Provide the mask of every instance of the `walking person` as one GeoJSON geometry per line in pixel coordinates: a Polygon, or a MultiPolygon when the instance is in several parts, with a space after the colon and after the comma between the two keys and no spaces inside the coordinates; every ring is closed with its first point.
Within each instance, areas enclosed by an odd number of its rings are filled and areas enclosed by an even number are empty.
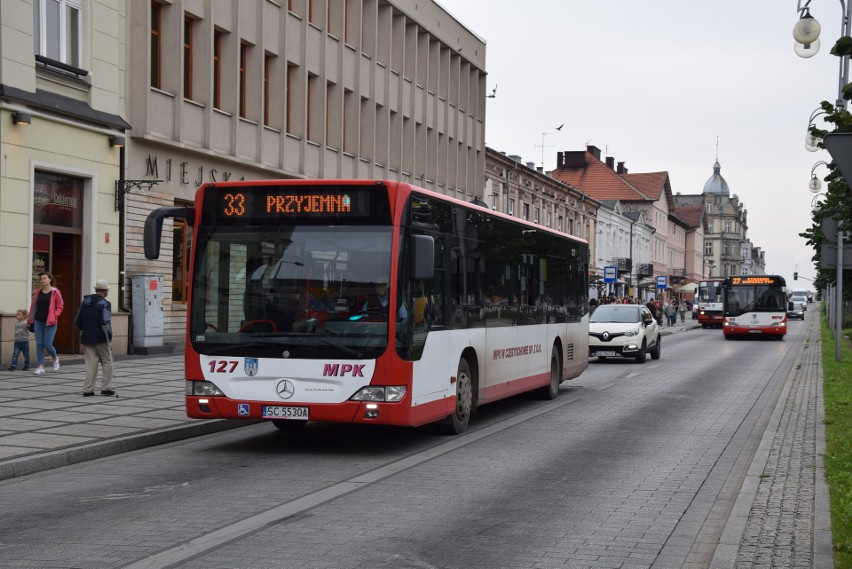
{"type": "Polygon", "coordinates": [[[22,309],[16,312],[16,321],[14,333],[14,342],[11,366],[7,370],[14,371],[17,366],[19,355],[22,354],[24,359],[24,371],[29,370],[30,360],[30,354],[29,325],[27,321],[27,311],[22,309]]]}
{"type": "Polygon", "coordinates": [[[111,304],[106,298],[109,288],[108,282],[104,279],[99,279],[95,285],[95,293],[84,297],[75,319],[76,326],[81,330],[81,344],[83,345],[86,368],[86,374],[83,389],[83,397],[94,396],[94,387],[98,372],[98,363],[102,368],[101,390],[100,395],[111,396],[116,394],[112,388],[113,368],[109,342],[112,338],[111,317],[111,304]]]}
{"type": "Polygon", "coordinates": [[[665,307],[665,314],[667,318],[667,325],[671,327],[676,323],[677,309],[675,303],[667,303],[665,307]]]}
{"type": "Polygon", "coordinates": [[[678,310],[680,317],[680,321],[682,324],[685,323],[685,316],[687,309],[687,302],[683,300],[681,300],[678,305],[678,310]]]}
{"type": "Polygon", "coordinates": [[[58,324],[58,319],[64,309],[64,303],[61,293],[58,288],[54,288],[54,278],[52,274],[47,272],[40,272],[39,277],[40,287],[34,291],[29,313],[28,323],[34,324],[34,332],[36,339],[36,354],[39,367],[33,372],[37,375],[44,374],[45,351],[53,358],[53,370],[57,372],[60,368],[60,362],[53,344],[58,324]]]}

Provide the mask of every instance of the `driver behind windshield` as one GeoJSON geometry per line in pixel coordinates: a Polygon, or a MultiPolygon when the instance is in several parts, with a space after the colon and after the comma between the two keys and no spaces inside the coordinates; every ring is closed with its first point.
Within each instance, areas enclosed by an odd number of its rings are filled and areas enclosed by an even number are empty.
{"type": "Polygon", "coordinates": [[[380,282],[376,283],[374,291],[370,293],[361,308],[361,312],[380,312],[387,315],[389,302],[388,291],[388,284],[385,282],[380,282]]]}

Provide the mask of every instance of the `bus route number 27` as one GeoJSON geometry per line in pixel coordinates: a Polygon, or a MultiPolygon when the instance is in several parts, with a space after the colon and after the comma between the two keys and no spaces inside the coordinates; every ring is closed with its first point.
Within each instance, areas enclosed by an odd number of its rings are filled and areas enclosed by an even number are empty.
{"type": "Polygon", "coordinates": [[[209,363],[210,373],[233,373],[237,367],[239,363],[237,360],[211,360],[209,363]]]}

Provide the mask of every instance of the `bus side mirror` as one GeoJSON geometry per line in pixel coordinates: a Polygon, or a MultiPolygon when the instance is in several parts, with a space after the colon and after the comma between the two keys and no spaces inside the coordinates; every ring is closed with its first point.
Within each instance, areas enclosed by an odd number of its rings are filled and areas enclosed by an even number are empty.
{"type": "Polygon", "coordinates": [[[147,259],[153,260],[158,259],[160,250],[163,222],[165,217],[181,218],[186,219],[188,224],[192,225],[194,222],[194,208],[184,207],[166,207],[153,210],[148,216],[145,222],[143,238],[144,252],[147,259]]]}
{"type": "Polygon", "coordinates": [[[434,238],[426,235],[411,235],[411,242],[412,259],[411,270],[411,279],[431,279],[434,274],[434,238]]]}

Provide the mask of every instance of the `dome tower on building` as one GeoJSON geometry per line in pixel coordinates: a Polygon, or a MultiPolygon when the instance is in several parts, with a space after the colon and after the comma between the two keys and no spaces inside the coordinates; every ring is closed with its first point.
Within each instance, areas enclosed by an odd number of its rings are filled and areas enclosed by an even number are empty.
{"type": "Polygon", "coordinates": [[[703,193],[706,194],[718,194],[726,196],[730,196],[729,188],[727,183],[720,173],[721,167],[718,158],[713,167],[713,174],[707,181],[704,186],[703,193]]]}

